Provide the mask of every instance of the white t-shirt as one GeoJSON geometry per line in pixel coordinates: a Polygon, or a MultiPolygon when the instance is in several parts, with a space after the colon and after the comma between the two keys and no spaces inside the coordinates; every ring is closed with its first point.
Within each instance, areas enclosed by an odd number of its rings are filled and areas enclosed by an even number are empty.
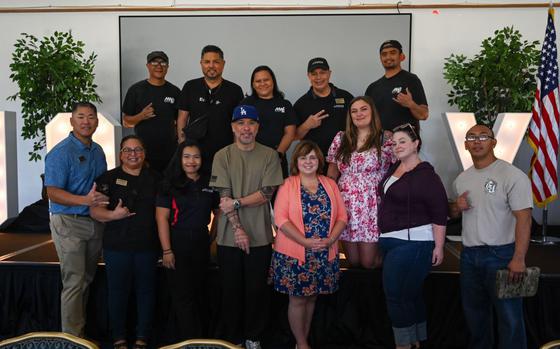
{"type": "Polygon", "coordinates": [[[469,204],[473,207],[468,210],[462,212],[462,238],[464,246],[503,245],[515,242],[515,226],[516,220],[512,212],[533,207],[531,186],[528,176],[516,167],[502,160],[498,159],[490,165],[482,169],[477,169],[473,166],[461,173],[453,183],[453,189],[456,197],[469,190],[468,196],[469,204]]]}

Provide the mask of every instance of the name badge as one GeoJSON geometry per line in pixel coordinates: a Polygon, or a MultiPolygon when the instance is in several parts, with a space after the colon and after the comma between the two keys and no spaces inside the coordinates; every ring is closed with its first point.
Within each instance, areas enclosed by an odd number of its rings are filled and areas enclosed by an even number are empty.
{"type": "Polygon", "coordinates": [[[336,98],[335,100],[335,104],[345,104],[345,102],[344,98],[336,98]]]}
{"type": "Polygon", "coordinates": [[[127,186],[127,180],[122,179],[118,178],[116,180],[116,184],[122,186],[127,186]]]}

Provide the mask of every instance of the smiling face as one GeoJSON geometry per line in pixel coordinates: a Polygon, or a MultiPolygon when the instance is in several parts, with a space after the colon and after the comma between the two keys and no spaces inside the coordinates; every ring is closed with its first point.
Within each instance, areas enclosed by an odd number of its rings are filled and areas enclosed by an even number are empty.
{"type": "Polygon", "coordinates": [[[241,119],[232,122],[232,130],[235,136],[236,142],[238,142],[242,145],[249,145],[254,143],[259,127],[259,123],[252,119],[245,118],[241,119]]]}
{"type": "Polygon", "coordinates": [[[206,52],[202,57],[200,61],[201,68],[203,74],[206,79],[211,81],[220,79],[222,75],[224,69],[225,63],[225,59],[221,58],[219,53],[215,52],[206,52]]]}
{"type": "Polygon", "coordinates": [[[182,152],[182,156],[181,161],[183,170],[188,178],[195,178],[198,174],[198,172],[201,166],[202,162],[200,150],[197,146],[185,146],[182,152]]]}
{"type": "Polygon", "coordinates": [[[273,96],[273,91],[274,83],[271,75],[267,70],[262,70],[255,73],[253,78],[252,85],[256,92],[258,96],[263,99],[271,99],[273,96]]]}
{"type": "Polygon", "coordinates": [[[299,173],[305,175],[312,175],[316,174],[318,169],[319,163],[319,159],[317,155],[313,149],[306,155],[302,155],[297,158],[297,165],[299,173]]]}
{"type": "Polygon", "coordinates": [[[405,55],[396,48],[392,47],[388,47],[390,48],[383,49],[380,54],[381,63],[385,69],[394,69],[400,67],[401,62],[405,60],[405,55]]]}
{"type": "Polygon", "coordinates": [[[160,58],[157,58],[153,60],[146,64],[147,70],[148,68],[149,77],[150,79],[161,80],[165,79],[168,69],[168,63],[164,60],[160,58]]]}
{"type": "Polygon", "coordinates": [[[95,111],[89,107],[85,106],[79,106],[72,114],[70,121],[73,131],[74,136],[84,143],[89,143],[94,133],[97,128],[99,120],[95,111]]]}
{"type": "Polygon", "coordinates": [[[369,104],[362,100],[358,100],[350,106],[350,115],[353,123],[355,127],[359,129],[364,128],[369,128],[371,123],[372,117],[372,110],[369,104]]]}
{"type": "Polygon", "coordinates": [[[393,151],[396,157],[400,160],[406,159],[411,156],[417,156],[417,150],[419,142],[418,140],[412,141],[412,139],[408,133],[402,131],[398,131],[393,134],[393,151]]]}
{"type": "Polygon", "coordinates": [[[130,170],[136,170],[141,169],[144,163],[145,157],[145,151],[143,145],[138,139],[132,138],[125,141],[122,145],[120,153],[120,160],[123,168],[130,170]]]}
{"type": "Polygon", "coordinates": [[[322,93],[328,90],[330,81],[331,71],[321,68],[317,68],[307,74],[310,82],[313,89],[316,93],[322,93]]]}

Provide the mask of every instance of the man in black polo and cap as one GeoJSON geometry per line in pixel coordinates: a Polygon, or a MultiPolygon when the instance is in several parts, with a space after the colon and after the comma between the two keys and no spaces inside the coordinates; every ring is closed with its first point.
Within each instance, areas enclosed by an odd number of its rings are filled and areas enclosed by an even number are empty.
{"type": "Polygon", "coordinates": [[[177,106],[180,90],[165,79],[169,66],[168,56],[163,51],[153,51],[147,55],[147,62],[148,78],[140,81],[132,85],[127,92],[122,108],[123,116],[123,126],[128,127],[134,127],[136,134],[143,140],[145,147],[145,157],[150,166],[157,171],[161,172],[165,169],[177,146],[176,123],[178,109],[177,106]]]}
{"type": "Polygon", "coordinates": [[[296,134],[297,139],[306,139],[311,140],[318,144],[322,152],[326,155],[333,139],[337,132],[345,129],[346,116],[349,103],[353,97],[350,93],[337,87],[330,83],[331,71],[328,63],[326,59],[321,57],[317,57],[312,59],[308,62],[307,73],[308,78],[311,84],[309,91],[299,98],[294,105],[295,112],[298,119],[298,126],[296,134]]]}
{"type": "Polygon", "coordinates": [[[388,40],[383,42],[379,49],[381,62],[385,70],[385,74],[378,80],[369,85],[365,93],[373,99],[380,116],[383,129],[390,130],[401,124],[410,123],[418,128],[420,120],[427,120],[429,112],[425,93],[421,82],[416,75],[402,69],[401,62],[405,60],[405,56],[402,50],[402,46],[397,40],[388,40]]]}

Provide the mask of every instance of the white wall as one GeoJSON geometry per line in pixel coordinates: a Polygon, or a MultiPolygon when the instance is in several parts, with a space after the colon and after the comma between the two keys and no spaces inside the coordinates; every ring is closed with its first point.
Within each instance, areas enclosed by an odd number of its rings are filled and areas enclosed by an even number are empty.
{"type": "MultiPolygon", "coordinates": [[[[430,107],[430,119],[423,124],[423,130],[425,149],[447,187],[459,171],[453,156],[441,116],[444,111],[454,110],[447,105],[448,87],[442,76],[444,58],[453,53],[462,53],[471,55],[479,51],[480,41],[493,34],[494,30],[511,25],[520,30],[526,40],[543,40],[547,13],[546,8],[502,9],[435,9],[401,10],[412,13],[412,70],[422,79],[430,107]]],[[[99,93],[104,101],[99,110],[118,118],[120,112],[119,103],[119,42],[118,15],[187,14],[180,12],[150,13],[127,12],[116,13],[104,13],[0,14],[0,31],[2,35],[0,44],[0,110],[21,111],[19,102],[6,101],[5,97],[18,91],[16,85],[9,80],[11,56],[13,45],[21,32],[27,32],[37,36],[49,35],[56,30],[72,30],[75,37],[85,42],[87,50],[96,52],[98,56],[95,73],[99,93]]],[[[27,161],[32,142],[20,140],[18,144],[19,198],[21,209],[40,197],[40,182],[39,175],[43,170],[43,162],[35,163],[27,161]]],[[[0,6],[85,5],[94,3],[86,1],[28,1],[4,0],[0,6]]],[[[312,1],[262,1],[258,4],[307,5],[347,5],[359,2],[316,0],[312,1]]],[[[525,171],[529,167],[530,149],[524,144],[514,163],[525,171]]],[[[347,53],[370,55],[373,62],[378,63],[377,53],[378,43],[364,43],[362,51],[347,53]]],[[[237,5],[242,6],[248,2],[227,0],[202,0],[197,4],[211,6],[237,5]]],[[[560,205],[557,201],[550,206],[549,223],[560,224],[560,205]]],[[[121,4],[170,6],[175,1],[120,1],[121,4]]],[[[415,4],[437,3],[423,0],[403,2],[415,4]]],[[[115,2],[105,0],[94,4],[111,4],[115,2]]],[[[375,3],[394,3],[394,1],[384,0],[375,3]]],[[[540,222],[540,213],[536,210],[535,216],[540,222]]],[[[450,1],[446,3],[465,3],[462,1],[450,1]]],[[[348,33],[348,40],[352,40],[352,33],[348,33]]],[[[376,12],[392,12],[392,10],[382,10],[376,12]]],[[[510,3],[529,1],[506,1],[510,3]]],[[[177,5],[186,4],[177,0],[177,5]]]]}

